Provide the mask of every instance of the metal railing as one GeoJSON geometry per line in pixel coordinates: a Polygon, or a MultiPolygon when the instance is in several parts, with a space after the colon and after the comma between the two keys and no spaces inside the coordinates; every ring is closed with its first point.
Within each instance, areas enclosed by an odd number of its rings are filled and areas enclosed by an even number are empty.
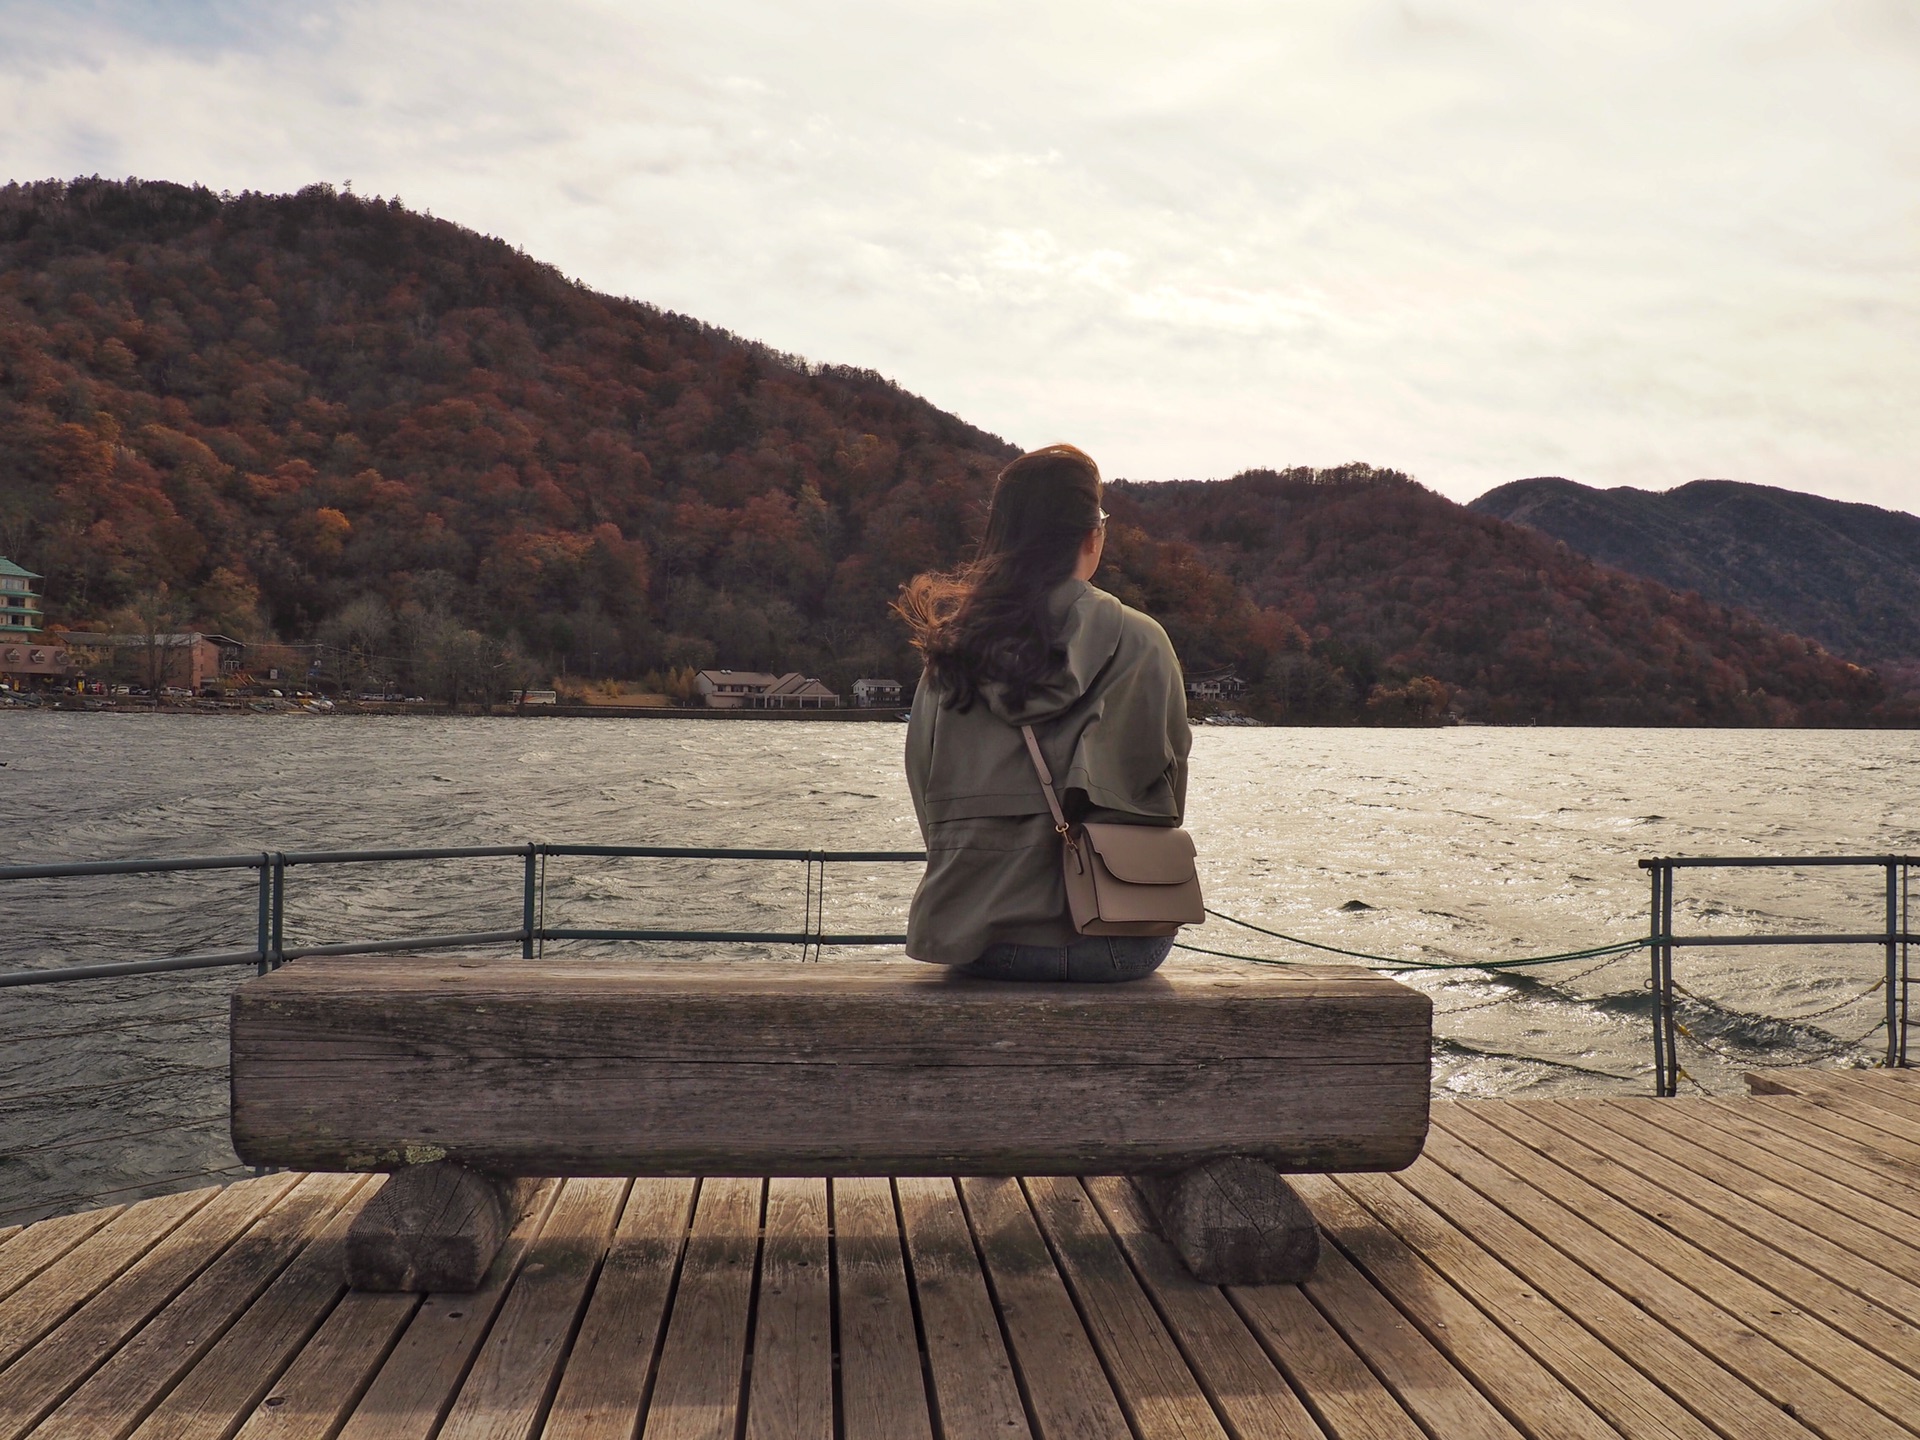
{"type": "Polygon", "coordinates": [[[1678,1037],[1685,1031],[1678,1018],[1673,960],[1676,949],[1703,947],[1807,945],[1870,945],[1884,949],[1886,1005],[1884,1022],[1887,1032],[1885,1065],[1906,1066],[1911,975],[1910,948],[1920,940],[1911,930],[1908,901],[1910,871],[1920,857],[1882,856],[1756,857],[1666,857],[1640,860],[1640,867],[1649,872],[1651,888],[1649,928],[1654,1002],[1653,1035],[1656,1094],[1665,1097],[1676,1096],[1682,1072],[1677,1051],[1678,1037]],[[1872,931],[1743,935],[1674,935],[1673,927],[1675,872],[1681,869],[1748,868],[1871,867],[1885,870],[1884,926],[1872,931]]]}
{"type": "MultiPolygon", "coordinates": [[[[769,849],[712,847],[528,843],[523,845],[275,852],[239,855],[0,866],[0,881],[224,870],[257,871],[255,931],[251,947],[127,961],[56,966],[0,973],[0,988],[247,965],[263,973],[300,957],[391,953],[515,943],[524,957],[537,956],[547,941],[610,941],[789,944],[817,954],[824,946],[888,946],[904,944],[904,934],[830,933],[825,928],[826,866],[836,863],[923,863],[923,851],[769,849]],[[780,861],[806,864],[805,911],[802,929],[775,931],[546,925],[546,862],[559,857],[780,861]],[[521,865],[521,922],[516,928],[291,946],[286,941],[288,872],[301,867],[433,861],[454,859],[514,859],[521,865]]],[[[1653,1043],[1656,1094],[1674,1096],[1682,1074],[1676,1044],[1686,1028],[1678,1021],[1673,953],[1682,948],[1731,946],[1870,945],[1883,948],[1885,963],[1887,1066],[1907,1064],[1911,946],[1920,941],[1909,926],[1909,878],[1920,858],[1901,856],[1821,856],[1817,857],[1663,857],[1639,861],[1652,882],[1647,945],[1652,953],[1653,1043]],[[1673,931],[1675,872],[1682,868],[1878,867],[1885,871],[1884,925],[1876,931],[1745,935],[1676,935],[1673,931]]]]}
{"type": "Polygon", "coordinates": [[[305,957],[388,953],[518,942],[524,957],[532,958],[548,940],[576,940],[796,944],[805,952],[827,946],[875,946],[904,944],[904,934],[835,934],[825,932],[825,866],[835,863],[922,863],[924,851],[820,850],[528,843],[524,845],[262,853],[242,855],[0,866],[0,881],[224,870],[258,871],[255,935],[252,947],[120,962],[56,966],[0,973],[0,988],[253,964],[261,975],[289,960],[305,957]],[[792,861],[806,863],[805,919],[800,931],[768,931],[548,926],[544,923],[546,863],[552,857],[573,857],[792,861]],[[288,946],[285,937],[288,871],[304,866],[515,857],[522,863],[522,916],[518,928],[337,943],[288,946]]]}

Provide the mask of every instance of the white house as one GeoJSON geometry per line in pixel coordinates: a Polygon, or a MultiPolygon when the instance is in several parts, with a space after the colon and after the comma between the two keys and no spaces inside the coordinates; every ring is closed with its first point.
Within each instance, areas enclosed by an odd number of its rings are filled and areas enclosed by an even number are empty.
{"type": "Polygon", "coordinates": [[[729,709],[748,708],[838,708],[841,697],[816,679],[793,671],[777,676],[764,672],[736,671],[729,669],[710,669],[697,672],[695,679],[696,688],[709,708],[729,709]]]}

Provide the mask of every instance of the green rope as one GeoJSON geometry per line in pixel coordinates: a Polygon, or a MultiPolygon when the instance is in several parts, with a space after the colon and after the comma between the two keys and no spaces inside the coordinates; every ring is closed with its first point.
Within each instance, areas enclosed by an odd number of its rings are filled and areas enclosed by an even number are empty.
{"type": "MultiPolygon", "coordinates": [[[[1653,944],[1650,938],[1637,938],[1548,955],[1489,961],[1435,962],[1380,955],[1317,942],[1263,927],[1208,907],[1207,914],[1273,938],[1312,949],[1365,961],[1374,966],[1399,970],[1455,971],[1460,970],[1505,970],[1605,957],[1619,958],[1653,944]]],[[[1176,942],[1176,947],[1188,951],[1260,964],[1287,965],[1307,962],[1229,952],[1176,942]]]]}

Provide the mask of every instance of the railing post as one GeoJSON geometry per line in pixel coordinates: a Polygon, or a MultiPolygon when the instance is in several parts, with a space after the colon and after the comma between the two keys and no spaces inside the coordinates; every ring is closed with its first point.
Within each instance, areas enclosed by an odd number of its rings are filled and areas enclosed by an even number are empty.
{"type": "Polygon", "coordinates": [[[284,853],[275,851],[271,858],[271,928],[269,962],[271,968],[278,969],[284,962],[284,923],[286,863],[284,853]]]}
{"type": "Polygon", "coordinates": [[[1886,1023],[1887,1035],[1886,1064],[1890,1069],[1904,1063],[1904,1046],[1901,1031],[1902,1008],[1900,993],[1900,917],[1898,875],[1900,867],[1896,859],[1890,856],[1886,863],[1885,919],[1886,923],[1885,959],[1886,965],[1886,1023]]]}
{"type": "Polygon", "coordinates": [[[533,958],[535,951],[537,846],[530,841],[525,848],[523,888],[523,927],[521,954],[523,958],[533,958]]]}
{"type": "Polygon", "coordinates": [[[1656,1096],[1665,1095],[1664,1010],[1661,981],[1661,867],[1658,859],[1647,862],[1651,890],[1649,905],[1649,944],[1650,966],[1649,990],[1652,1002],[1652,1035],[1656,1090],[1656,1096]]]}
{"type": "Polygon", "coordinates": [[[1654,995],[1654,1040],[1656,1075],[1656,1094],[1661,1097],[1676,1097],[1680,1067],[1678,1057],[1673,972],[1673,865],[1664,859],[1653,862],[1652,980],[1654,995]]]}
{"type": "Polygon", "coordinates": [[[270,967],[272,935],[272,898],[271,855],[262,851],[258,868],[257,930],[256,945],[259,957],[256,974],[265,975],[270,967]]]}

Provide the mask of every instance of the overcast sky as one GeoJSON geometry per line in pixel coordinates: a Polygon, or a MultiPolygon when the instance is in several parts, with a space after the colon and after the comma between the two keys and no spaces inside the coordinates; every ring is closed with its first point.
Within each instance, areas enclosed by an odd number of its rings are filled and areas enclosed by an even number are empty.
{"type": "Polygon", "coordinates": [[[1920,5],[1913,0],[1170,0],[1163,4],[972,0],[558,0],[304,4],[0,0],[0,173],[21,180],[95,173],[282,191],[329,179],[507,238],[596,288],[651,301],[818,360],[866,366],[1024,447],[1066,438],[1091,450],[1109,475],[1156,479],[1357,460],[1401,468],[1456,499],[1532,474],[1659,489],[1712,475],[1920,510],[1920,5]]]}

